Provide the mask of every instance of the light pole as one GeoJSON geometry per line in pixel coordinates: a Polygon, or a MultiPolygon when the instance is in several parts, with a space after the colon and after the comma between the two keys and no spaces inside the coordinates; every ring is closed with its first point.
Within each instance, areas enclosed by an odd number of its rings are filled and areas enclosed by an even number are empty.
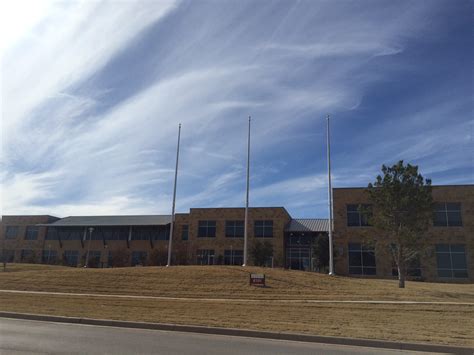
{"type": "Polygon", "coordinates": [[[333,219],[332,196],[331,173],[330,143],[330,117],[331,116],[327,115],[327,153],[328,175],[328,206],[329,212],[328,234],[329,244],[329,275],[334,275],[333,250],[333,237],[332,233],[333,227],[333,219]]]}
{"type": "Polygon", "coordinates": [[[94,228],[93,227],[89,227],[89,237],[88,246],[87,250],[85,263],[84,267],[87,268],[89,257],[90,249],[90,245],[91,241],[92,233],[94,230],[94,228]]]}
{"type": "Polygon", "coordinates": [[[246,267],[247,263],[248,235],[248,217],[249,195],[249,180],[250,158],[250,136],[251,122],[251,118],[249,115],[248,122],[248,130],[247,153],[247,160],[246,183],[246,197],[244,229],[244,243],[243,262],[242,266],[246,267]]]}

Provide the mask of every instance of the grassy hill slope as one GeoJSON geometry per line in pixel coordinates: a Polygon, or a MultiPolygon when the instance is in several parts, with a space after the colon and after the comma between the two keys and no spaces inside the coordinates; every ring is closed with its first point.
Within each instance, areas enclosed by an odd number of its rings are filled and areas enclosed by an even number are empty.
{"type": "Polygon", "coordinates": [[[106,269],[82,269],[53,266],[17,264],[8,266],[8,272],[0,272],[0,289],[102,294],[106,297],[69,295],[24,294],[0,292],[0,310],[19,312],[94,318],[187,324],[278,331],[288,331],[324,335],[450,344],[474,346],[474,305],[309,303],[304,300],[392,300],[409,301],[474,302],[474,285],[408,282],[405,290],[399,290],[395,280],[375,280],[338,277],[289,270],[216,266],[145,267],[106,269]],[[248,284],[248,271],[266,273],[268,288],[252,287],[248,284]],[[179,297],[188,297],[192,299],[145,299],[119,298],[111,296],[116,294],[179,297]],[[215,300],[202,300],[208,297],[215,300]]]}
{"type": "Polygon", "coordinates": [[[196,266],[148,267],[97,269],[86,269],[41,265],[13,264],[8,267],[9,272],[0,272],[0,289],[65,292],[118,294],[183,297],[236,298],[268,299],[366,300],[440,301],[474,302],[474,286],[467,284],[455,284],[408,282],[406,289],[398,289],[396,280],[363,279],[343,277],[332,277],[327,275],[297,271],[251,267],[246,268],[231,266],[196,266]],[[249,272],[266,273],[267,288],[249,287],[249,272]]]}

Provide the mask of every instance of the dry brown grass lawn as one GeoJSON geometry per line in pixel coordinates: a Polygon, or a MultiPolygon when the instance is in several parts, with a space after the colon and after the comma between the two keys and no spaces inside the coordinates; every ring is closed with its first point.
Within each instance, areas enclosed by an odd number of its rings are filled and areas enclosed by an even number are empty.
{"type": "Polygon", "coordinates": [[[248,268],[225,266],[199,266],[149,267],[99,269],[86,269],[41,265],[11,264],[7,267],[8,272],[0,272],[0,289],[65,292],[137,295],[181,297],[276,299],[360,300],[442,301],[474,302],[474,284],[455,284],[408,282],[406,289],[398,289],[396,280],[381,280],[340,277],[331,277],[327,275],[278,269],[248,268]],[[248,283],[248,271],[265,273],[268,288],[250,287],[248,283]]]}
{"type": "Polygon", "coordinates": [[[474,285],[445,284],[408,282],[406,290],[397,289],[397,282],[392,280],[373,280],[338,277],[303,272],[272,269],[248,268],[249,271],[265,272],[267,279],[268,288],[249,287],[248,282],[248,272],[239,267],[214,266],[210,267],[187,266],[166,268],[155,267],[104,269],[79,269],[53,266],[10,264],[8,272],[0,272],[0,289],[64,292],[206,298],[234,298],[234,302],[218,301],[198,302],[191,300],[123,299],[109,297],[93,297],[0,293],[0,310],[96,318],[144,321],[300,332],[325,335],[439,343],[474,346],[474,305],[406,305],[328,304],[264,302],[269,299],[334,300],[377,300],[474,302],[474,285]],[[249,303],[245,299],[262,300],[249,303]]]}

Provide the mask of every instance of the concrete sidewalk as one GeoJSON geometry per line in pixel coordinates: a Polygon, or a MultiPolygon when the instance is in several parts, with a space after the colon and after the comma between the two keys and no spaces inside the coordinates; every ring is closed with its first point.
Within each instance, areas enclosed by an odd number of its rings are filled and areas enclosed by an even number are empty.
{"type": "Polygon", "coordinates": [[[34,320],[67,323],[130,328],[172,331],[187,332],[208,334],[247,337],[318,343],[367,347],[389,349],[393,349],[407,351],[417,351],[443,353],[458,354],[467,354],[472,355],[474,352],[474,348],[430,344],[414,343],[406,343],[389,341],[336,337],[322,336],[294,333],[259,331],[239,329],[183,325],[155,323],[109,320],[55,316],[9,312],[0,312],[0,317],[18,319],[34,320]]]}
{"type": "Polygon", "coordinates": [[[261,298],[257,299],[233,298],[203,298],[181,297],[157,296],[126,295],[114,294],[75,293],[40,291],[8,290],[0,290],[0,293],[29,294],[66,296],[75,297],[99,297],[129,299],[143,299],[166,300],[188,301],[199,302],[226,302],[245,303],[249,302],[256,303],[298,303],[347,304],[387,304],[410,305],[459,305],[474,306],[474,302],[449,302],[427,301],[397,301],[375,300],[324,300],[302,299],[267,299],[261,298]]]}

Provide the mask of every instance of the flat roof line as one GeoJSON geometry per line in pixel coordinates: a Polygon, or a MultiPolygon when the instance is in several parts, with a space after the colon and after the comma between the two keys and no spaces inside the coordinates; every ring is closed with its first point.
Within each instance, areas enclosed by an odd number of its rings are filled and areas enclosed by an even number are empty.
{"type": "MultiPolygon", "coordinates": [[[[447,184],[445,185],[431,185],[431,187],[474,187],[474,184],[447,184]]],[[[369,187],[365,186],[367,187],[333,187],[334,190],[347,189],[366,189],[369,187]]]]}

